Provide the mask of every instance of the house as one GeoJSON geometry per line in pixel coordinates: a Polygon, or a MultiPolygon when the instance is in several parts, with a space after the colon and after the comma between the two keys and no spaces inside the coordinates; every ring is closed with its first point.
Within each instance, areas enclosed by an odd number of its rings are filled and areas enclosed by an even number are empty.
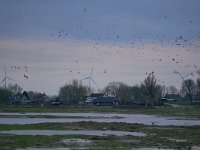
{"type": "Polygon", "coordinates": [[[181,100],[181,96],[178,94],[166,94],[161,100],[164,102],[173,102],[180,101],[181,100]]]}
{"type": "Polygon", "coordinates": [[[104,96],[104,94],[100,93],[93,93],[89,96],[88,96],[85,102],[86,105],[90,105],[103,106],[115,106],[119,105],[119,101],[116,97],[110,96],[104,96]]]}
{"type": "Polygon", "coordinates": [[[22,95],[23,95],[21,99],[21,104],[30,104],[32,102],[33,96],[32,97],[33,93],[31,90],[30,92],[24,91],[22,95]]]}
{"type": "Polygon", "coordinates": [[[148,106],[146,105],[154,106],[158,106],[163,105],[163,102],[164,98],[160,99],[162,98],[152,98],[148,96],[142,96],[139,98],[132,98],[132,105],[137,106],[145,106],[143,105],[148,106]]]}
{"type": "Polygon", "coordinates": [[[186,94],[184,98],[183,96],[183,100],[188,101],[186,100],[190,100],[191,97],[192,99],[192,101],[200,101],[200,95],[195,94],[190,97],[189,94],[186,94]]]}
{"type": "Polygon", "coordinates": [[[93,102],[92,100],[93,105],[102,106],[114,106],[112,105],[116,106],[119,105],[119,100],[115,97],[108,96],[104,96],[102,97],[98,97],[93,99],[93,102]]]}
{"type": "Polygon", "coordinates": [[[10,101],[11,99],[11,104],[14,105],[20,104],[20,96],[16,95],[12,95],[14,96],[11,96],[10,101]]]}
{"type": "Polygon", "coordinates": [[[63,102],[61,101],[60,101],[59,97],[55,96],[51,97],[48,97],[47,102],[46,100],[46,105],[55,106],[63,106],[63,102]]]}
{"type": "Polygon", "coordinates": [[[44,100],[45,101],[47,97],[45,93],[36,92],[30,91],[26,92],[28,91],[24,91],[22,95],[23,95],[21,99],[21,104],[44,104],[44,100]]]}

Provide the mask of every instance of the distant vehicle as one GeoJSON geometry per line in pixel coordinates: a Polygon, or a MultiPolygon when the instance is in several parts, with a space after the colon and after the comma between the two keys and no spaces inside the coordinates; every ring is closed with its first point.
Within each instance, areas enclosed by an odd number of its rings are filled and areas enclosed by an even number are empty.
{"type": "Polygon", "coordinates": [[[167,99],[167,102],[171,103],[176,102],[176,99],[167,99]]]}
{"type": "Polygon", "coordinates": [[[50,105],[55,106],[62,106],[64,104],[62,102],[58,101],[57,101],[50,102],[50,105]]]}

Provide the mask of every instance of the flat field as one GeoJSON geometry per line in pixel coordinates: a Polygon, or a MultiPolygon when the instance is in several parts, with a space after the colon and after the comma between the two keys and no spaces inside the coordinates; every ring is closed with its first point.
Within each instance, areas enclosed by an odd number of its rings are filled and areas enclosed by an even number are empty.
{"type": "MultiPolygon", "coordinates": [[[[38,150],[55,149],[59,150],[66,149],[123,149],[144,149],[148,148],[155,149],[200,149],[200,108],[196,106],[189,106],[185,105],[176,107],[168,105],[156,107],[147,109],[141,108],[143,107],[137,108],[128,106],[126,107],[87,107],[83,106],[65,107],[50,107],[52,108],[44,107],[8,107],[0,108],[0,149],[13,149],[38,150]],[[168,118],[163,121],[171,121],[171,118],[176,118],[177,122],[183,122],[183,124],[173,125],[159,125],[155,120],[147,124],[137,123],[137,119],[134,123],[130,123],[123,121],[128,115],[132,116],[136,115],[147,116],[158,116],[161,118],[168,118]],[[9,124],[3,123],[3,119],[30,119],[28,120],[36,119],[48,119],[52,120],[57,119],[70,119],[70,121],[56,122],[31,123],[31,124],[24,123],[18,124],[9,124]],[[195,124],[189,124],[185,125],[184,121],[196,121],[195,124]],[[63,133],[70,130],[70,134],[58,134],[57,131],[63,131],[63,133]],[[50,132],[50,135],[45,135],[46,131],[50,132]],[[80,121],[73,121],[77,119],[84,119],[80,121]],[[56,115],[52,115],[52,113],[56,113],[56,115]],[[76,133],[80,131],[80,135],[76,133]],[[99,133],[104,132],[104,135],[99,133]],[[130,133],[139,133],[137,134],[132,134],[130,133]]],[[[145,119],[144,117],[139,119],[145,119]]]]}

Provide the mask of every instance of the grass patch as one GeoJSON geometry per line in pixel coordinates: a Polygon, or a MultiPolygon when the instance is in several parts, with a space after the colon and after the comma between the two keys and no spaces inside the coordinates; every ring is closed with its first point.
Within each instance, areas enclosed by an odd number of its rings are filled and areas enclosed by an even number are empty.
{"type": "MultiPolygon", "coordinates": [[[[122,123],[110,123],[96,122],[88,121],[90,122],[81,121],[83,122],[61,123],[41,123],[37,124],[17,125],[0,125],[0,130],[108,130],[119,131],[142,132],[148,135],[146,137],[126,136],[114,136],[112,135],[103,137],[101,136],[72,135],[46,136],[36,136],[14,135],[8,135],[0,134],[0,149],[4,149],[8,148],[11,149],[31,147],[68,147],[68,145],[59,142],[64,139],[78,138],[91,140],[94,145],[86,147],[89,149],[123,149],[127,149],[145,147],[159,148],[182,149],[191,149],[192,146],[200,146],[200,126],[159,126],[138,124],[122,123]]],[[[166,116],[175,116],[189,118],[200,118],[200,108],[186,105],[182,105],[179,107],[173,107],[169,105],[162,106],[156,107],[149,109],[139,108],[135,108],[131,106],[107,107],[84,106],[56,107],[46,107],[42,108],[38,107],[14,107],[0,108],[0,112],[17,112],[21,113],[32,112],[71,112],[69,113],[78,112],[82,113],[84,112],[115,113],[138,114],[146,114],[166,116]]],[[[44,118],[48,118],[53,119],[54,117],[47,115],[38,115],[30,116],[24,115],[27,117],[44,118]]],[[[60,118],[63,116],[54,116],[60,118]]],[[[17,116],[11,116],[12,118],[17,116]]],[[[82,117],[80,116],[74,116],[77,117],[82,117]]]]}
{"type": "Polygon", "coordinates": [[[0,107],[0,112],[16,112],[20,113],[33,112],[47,112],[45,113],[49,112],[54,113],[52,112],[63,113],[85,113],[89,112],[106,113],[116,113],[135,114],[146,114],[153,115],[172,116],[176,116],[185,117],[192,118],[190,117],[196,118],[200,118],[200,107],[191,106],[185,105],[180,105],[179,107],[175,107],[168,105],[164,105],[162,106],[158,106],[147,109],[143,108],[145,107],[124,106],[119,106],[115,107],[109,106],[104,107],[92,106],[75,106],[55,107],[39,107],[23,106],[13,107],[15,106],[0,107]]]}
{"type": "Polygon", "coordinates": [[[63,143],[59,142],[64,139],[77,138],[88,139],[93,138],[90,136],[74,135],[56,136],[58,135],[52,136],[37,136],[19,135],[1,135],[0,133],[0,149],[7,149],[5,148],[13,149],[13,150],[17,148],[37,147],[45,147],[50,148],[61,147],[65,147],[68,145],[64,145],[63,143]]]}
{"type": "Polygon", "coordinates": [[[152,126],[140,124],[119,123],[106,123],[90,122],[86,122],[82,121],[84,122],[63,123],[42,123],[38,124],[22,125],[0,125],[0,130],[107,130],[120,131],[137,132],[141,132],[146,133],[148,138],[153,138],[158,139],[162,141],[163,139],[171,141],[173,141],[169,139],[182,140],[184,140],[188,142],[193,142],[191,143],[198,144],[200,141],[200,126],[152,126]]]}
{"type": "Polygon", "coordinates": [[[134,132],[132,131],[137,131],[142,128],[146,126],[145,125],[139,124],[120,123],[101,123],[89,121],[90,122],[82,121],[81,122],[77,122],[61,123],[43,123],[35,124],[17,125],[8,125],[0,124],[0,130],[38,130],[80,130],[78,129],[87,130],[112,130],[129,131],[134,132]]]}
{"type": "Polygon", "coordinates": [[[112,117],[94,116],[63,116],[47,115],[0,115],[0,118],[40,118],[55,119],[65,118],[68,119],[120,119],[125,117],[114,116],[112,117]]]}
{"type": "Polygon", "coordinates": [[[199,127],[187,127],[189,128],[181,127],[155,127],[151,127],[145,126],[142,130],[149,133],[146,137],[126,136],[116,136],[112,135],[106,136],[96,136],[76,135],[42,136],[38,136],[16,135],[4,135],[0,134],[0,149],[4,149],[7,148],[11,149],[31,147],[44,147],[48,148],[65,147],[73,147],[73,145],[68,145],[61,142],[64,139],[84,139],[92,141],[92,145],[87,145],[86,149],[108,149],[115,150],[113,149],[122,150],[145,147],[159,148],[182,149],[191,149],[191,147],[199,145],[199,127]],[[176,139],[184,139],[184,141],[175,140],[176,139]],[[175,130],[178,133],[174,133],[175,130]],[[170,140],[173,138],[174,140],[170,140]]]}

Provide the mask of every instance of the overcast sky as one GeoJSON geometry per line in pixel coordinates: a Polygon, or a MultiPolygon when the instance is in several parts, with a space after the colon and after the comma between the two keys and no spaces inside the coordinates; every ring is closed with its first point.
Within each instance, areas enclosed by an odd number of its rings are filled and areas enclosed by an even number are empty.
{"type": "MultiPolygon", "coordinates": [[[[174,85],[179,89],[181,85],[181,77],[173,72],[176,70],[184,76],[200,68],[200,0],[55,0],[48,0],[44,1],[38,0],[0,0],[0,83],[4,77],[3,64],[5,64],[8,77],[15,79],[24,90],[45,92],[49,95],[58,94],[59,88],[73,79],[82,79],[89,76],[93,65],[94,67],[92,76],[98,85],[92,84],[92,87],[96,89],[105,87],[111,81],[121,81],[129,85],[140,84],[145,78],[147,73],[154,71],[159,83],[167,86],[174,85]]],[[[195,74],[187,77],[195,80],[199,75],[195,74]]],[[[88,81],[86,80],[82,83],[88,85],[88,81]]],[[[14,84],[13,80],[8,82],[14,84]]]]}

